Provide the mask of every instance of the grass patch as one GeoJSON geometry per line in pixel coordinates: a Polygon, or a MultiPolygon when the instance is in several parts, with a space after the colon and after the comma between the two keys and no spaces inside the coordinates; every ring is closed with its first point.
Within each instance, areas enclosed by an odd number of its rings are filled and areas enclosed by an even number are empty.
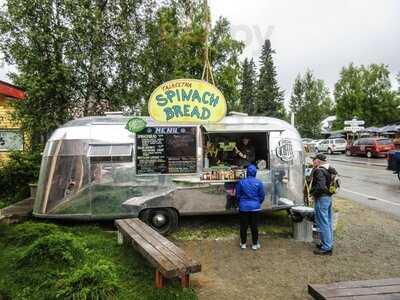
{"type": "Polygon", "coordinates": [[[41,223],[29,221],[21,224],[16,225],[12,227],[3,226],[3,230],[9,230],[9,234],[4,236],[7,241],[19,245],[25,245],[32,244],[36,240],[47,235],[56,233],[60,232],[59,227],[56,225],[49,223],[41,223]]]}
{"type": "MultiPolygon", "coordinates": [[[[222,215],[220,216],[208,216],[183,218],[181,222],[179,231],[176,232],[171,235],[172,238],[178,240],[212,240],[229,239],[237,237],[239,233],[240,223],[239,215],[222,215]]],[[[291,236],[292,231],[291,222],[285,211],[276,211],[276,212],[265,214],[261,214],[259,225],[259,234],[271,235],[287,237],[291,236]]]]}
{"type": "Polygon", "coordinates": [[[64,299],[108,299],[112,300],[117,298],[118,292],[120,288],[117,279],[117,277],[114,265],[108,261],[104,260],[101,260],[93,264],[86,264],[75,270],[67,276],[56,282],[56,287],[58,291],[56,294],[57,298],[64,299]]]}
{"type": "Polygon", "coordinates": [[[57,267],[64,265],[75,265],[82,261],[83,258],[87,249],[84,242],[69,233],[60,232],[47,235],[36,240],[23,251],[21,256],[18,261],[18,265],[22,267],[29,267],[41,265],[53,265],[57,267]]]}
{"type": "Polygon", "coordinates": [[[128,245],[118,246],[116,240],[116,233],[107,231],[102,226],[86,225],[65,226],[50,224],[43,222],[26,222],[17,226],[9,225],[0,226],[0,298],[9,299],[142,299],[198,299],[192,289],[181,289],[177,282],[169,283],[165,289],[159,290],[154,289],[154,269],[147,264],[144,258],[128,245]]]}

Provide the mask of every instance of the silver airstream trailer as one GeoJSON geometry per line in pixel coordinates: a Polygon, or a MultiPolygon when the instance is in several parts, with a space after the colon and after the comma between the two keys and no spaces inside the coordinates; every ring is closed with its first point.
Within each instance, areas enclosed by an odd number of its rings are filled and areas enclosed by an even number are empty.
{"type": "Polygon", "coordinates": [[[264,210],[289,209],[292,205],[303,205],[303,167],[304,155],[301,139],[296,129],[286,122],[279,119],[238,115],[227,116],[217,124],[204,125],[176,124],[161,124],[148,117],[141,117],[148,124],[140,133],[132,133],[125,128],[130,117],[119,115],[109,115],[100,117],[89,117],[70,121],[55,131],[47,143],[43,155],[37,194],[34,207],[34,216],[42,218],[78,219],[110,219],[130,217],[139,217],[164,234],[177,226],[179,215],[222,214],[237,214],[237,208],[227,206],[226,185],[227,181],[219,180],[203,180],[202,173],[207,165],[205,150],[207,141],[218,143],[227,155],[226,161],[229,165],[229,147],[235,144],[243,136],[248,137],[255,148],[255,160],[258,166],[257,178],[263,181],[267,194],[263,206],[264,210]]]}

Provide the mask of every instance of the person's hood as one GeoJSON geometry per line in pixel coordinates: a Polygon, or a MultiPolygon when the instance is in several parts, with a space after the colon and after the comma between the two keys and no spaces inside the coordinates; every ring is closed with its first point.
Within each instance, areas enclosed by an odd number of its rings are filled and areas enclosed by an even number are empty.
{"type": "Polygon", "coordinates": [[[255,165],[250,164],[249,166],[248,164],[247,171],[247,177],[256,177],[257,170],[255,165]]]}

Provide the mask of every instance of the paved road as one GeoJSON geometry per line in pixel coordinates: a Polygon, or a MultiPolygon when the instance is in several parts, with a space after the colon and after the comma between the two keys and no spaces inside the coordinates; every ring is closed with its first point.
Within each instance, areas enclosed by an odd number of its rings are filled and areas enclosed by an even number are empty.
{"type": "Polygon", "coordinates": [[[369,158],[361,156],[350,156],[335,154],[333,155],[328,156],[328,158],[333,161],[348,162],[350,162],[356,164],[364,164],[378,166],[386,167],[387,163],[386,159],[382,158],[369,158]]]}
{"type": "Polygon", "coordinates": [[[338,196],[356,201],[361,203],[390,213],[400,218],[400,182],[397,177],[390,171],[386,170],[386,160],[382,159],[366,159],[359,157],[348,157],[336,155],[328,157],[331,163],[338,171],[341,178],[342,186],[338,196]]]}

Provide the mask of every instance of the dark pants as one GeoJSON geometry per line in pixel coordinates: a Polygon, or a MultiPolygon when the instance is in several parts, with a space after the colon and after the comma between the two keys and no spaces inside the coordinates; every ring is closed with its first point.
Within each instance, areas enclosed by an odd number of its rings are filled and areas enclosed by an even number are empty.
{"type": "Polygon", "coordinates": [[[250,224],[253,245],[257,244],[258,242],[258,225],[259,211],[255,211],[253,212],[240,212],[240,230],[241,244],[245,244],[247,240],[247,230],[250,224]]]}
{"type": "Polygon", "coordinates": [[[235,196],[227,195],[226,198],[227,200],[226,205],[226,209],[237,209],[238,207],[237,198],[235,196]]]}

